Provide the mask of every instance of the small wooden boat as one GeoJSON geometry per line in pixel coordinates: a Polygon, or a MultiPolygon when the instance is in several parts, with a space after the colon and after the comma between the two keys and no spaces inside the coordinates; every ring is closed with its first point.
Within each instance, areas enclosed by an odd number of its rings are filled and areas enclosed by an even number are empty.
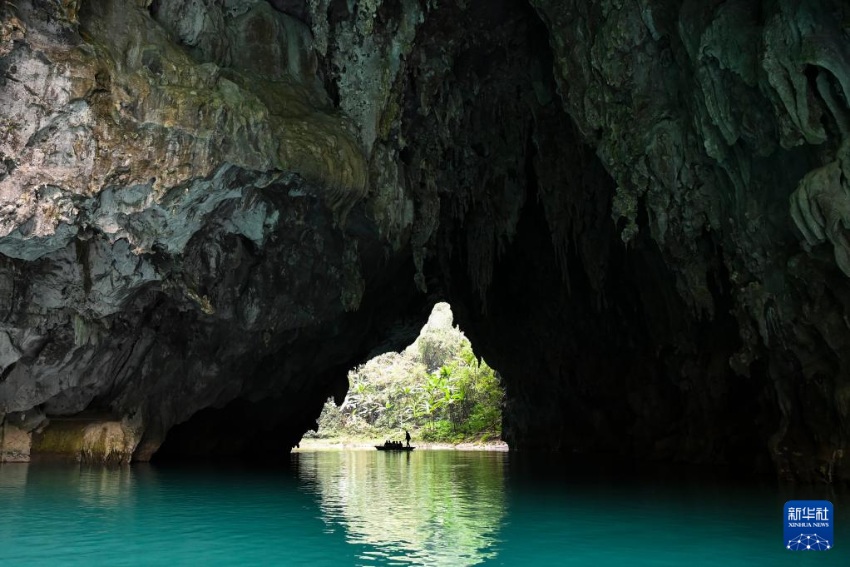
{"type": "Polygon", "coordinates": [[[375,448],[380,451],[398,451],[407,452],[412,451],[416,448],[413,446],[405,446],[400,444],[396,445],[392,444],[385,444],[383,445],[376,445],[375,448]]]}

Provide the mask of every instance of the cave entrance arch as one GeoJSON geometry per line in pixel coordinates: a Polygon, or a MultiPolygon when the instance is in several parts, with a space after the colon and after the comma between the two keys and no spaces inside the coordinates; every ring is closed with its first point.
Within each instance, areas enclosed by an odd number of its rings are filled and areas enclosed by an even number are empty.
{"type": "MultiPolygon", "coordinates": [[[[327,400],[320,416],[318,405],[312,414],[306,411],[289,414],[280,407],[286,407],[286,400],[271,397],[257,400],[237,399],[219,408],[206,408],[197,412],[188,420],[171,428],[153,457],[154,462],[209,460],[216,461],[287,461],[290,447],[297,446],[301,438],[300,431],[313,430],[307,437],[357,437],[367,439],[401,438],[405,429],[411,430],[415,441],[500,440],[504,391],[499,374],[473,352],[471,342],[455,323],[449,303],[436,303],[426,323],[406,341],[408,345],[399,352],[389,351],[373,357],[349,372],[341,367],[333,369],[334,380],[343,376],[345,385],[327,400]]],[[[320,375],[316,381],[327,382],[320,375]]]]}
{"type": "Polygon", "coordinates": [[[459,327],[454,325],[454,317],[449,303],[441,302],[436,304],[415,340],[400,352],[389,351],[378,355],[348,372],[349,388],[344,401],[338,406],[333,397],[328,399],[317,422],[318,427],[304,435],[308,445],[321,440],[343,442],[354,440],[402,439],[407,430],[415,440],[444,442],[471,441],[500,441],[504,392],[499,374],[475,353],[472,344],[459,327]]]}

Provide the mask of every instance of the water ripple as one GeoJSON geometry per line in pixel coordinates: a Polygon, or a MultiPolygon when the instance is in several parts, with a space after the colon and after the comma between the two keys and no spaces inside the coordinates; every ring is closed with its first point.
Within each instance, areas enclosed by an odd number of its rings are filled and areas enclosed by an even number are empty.
{"type": "Polygon", "coordinates": [[[43,565],[157,565],[176,566],[261,565],[538,565],[650,566],[850,565],[850,499],[841,493],[819,494],[816,489],[795,488],[793,494],[773,486],[741,488],[709,483],[607,481],[603,478],[571,479],[560,469],[551,469],[557,482],[547,482],[509,461],[505,453],[417,452],[408,455],[364,452],[295,453],[290,469],[264,471],[161,468],[146,466],[118,469],[0,464],[0,565],[35,567],[43,565]],[[836,548],[813,555],[786,552],[781,545],[781,503],[792,498],[830,498],[836,506],[836,548]]]}

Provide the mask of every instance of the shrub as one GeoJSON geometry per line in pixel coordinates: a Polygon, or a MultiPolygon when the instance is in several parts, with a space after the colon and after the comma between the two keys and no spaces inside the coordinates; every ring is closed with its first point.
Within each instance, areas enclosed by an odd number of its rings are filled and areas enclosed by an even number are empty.
{"type": "Polygon", "coordinates": [[[361,436],[381,437],[397,435],[403,428],[410,429],[414,436],[425,440],[454,442],[469,438],[500,436],[501,408],[504,396],[498,374],[474,354],[470,342],[457,327],[452,327],[451,311],[447,304],[438,304],[416,341],[401,353],[386,353],[372,359],[349,372],[349,394],[339,409],[331,402],[326,404],[319,421],[318,437],[361,436]]]}

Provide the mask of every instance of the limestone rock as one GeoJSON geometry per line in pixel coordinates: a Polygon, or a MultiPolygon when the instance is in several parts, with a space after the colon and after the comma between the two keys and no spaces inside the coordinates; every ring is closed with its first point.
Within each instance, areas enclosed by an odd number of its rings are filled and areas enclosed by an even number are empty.
{"type": "Polygon", "coordinates": [[[505,433],[513,449],[556,448],[572,454],[607,453],[619,458],[720,463],[810,480],[850,479],[843,457],[850,437],[850,202],[847,188],[850,76],[847,6],[838,0],[755,2],[533,0],[384,1],[258,0],[136,2],[19,0],[0,9],[0,415],[21,455],[30,434],[36,451],[55,446],[98,462],[167,455],[278,456],[312,428],[327,395],[345,392],[345,372],[367,355],[408,345],[436,301],[448,299],[459,325],[506,381],[505,433]],[[61,418],[103,416],[59,443],[61,418]]]}
{"type": "Polygon", "coordinates": [[[5,422],[0,427],[0,463],[29,462],[30,458],[32,439],[32,434],[14,425],[5,422]]]}

